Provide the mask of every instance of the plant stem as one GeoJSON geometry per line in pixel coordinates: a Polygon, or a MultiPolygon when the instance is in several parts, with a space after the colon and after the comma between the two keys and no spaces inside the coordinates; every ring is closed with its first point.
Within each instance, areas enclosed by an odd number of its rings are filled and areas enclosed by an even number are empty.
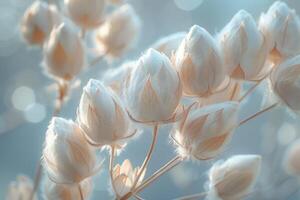
{"type": "Polygon", "coordinates": [[[241,102],[249,95],[258,87],[256,86],[259,86],[262,81],[266,79],[264,78],[262,79],[257,82],[248,90],[247,91],[238,101],[241,102]]]}
{"type": "Polygon", "coordinates": [[[154,173],[153,174],[153,175],[148,178],[139,186],[133,191],[136,193],[137,193],[141,191],[165,173],[172,169],[183,161],[183,158],[179,156],[176,156],[163,166],[154,173]]]}
{"type": "Polygon", "coordinates": [[[131,191],[126,194],[120,199],[122,200],[126,200],[130,198],[134,193],[132,191],[134,191],[137,184],[142,174],[145,173],[146,168],[150,160],[156,143],[157,139],[159,125],[157,123],[153,128],[153,139],[148,152],[142,165],[141,169],[138,174],[131,189],[131,191]]]}
{"type": "Polygon", "coordinates": [[[278,102],[275,103],[267,107],[262,110],[261,110],[254,114],[249,117],[248,117],[240,122],[239,125],[240,126],[251,120],[264,113],[270,110],[278,105],[278,102]]]}
{"type": "Polygon", "coordinates": [[[113,190],[117,198],[118,198],[118,196],[115,186],[113,178],[113,171],[114,161],[115,151],[115,147],[113,146],[111,146],[111,152],[109,164],[109,168],[110,178],[113,190]]]}
{"type": "Polygon", "coordinates": [[[82,189],[80,183],[78,183],[78,188],[80,196],[80,199],[83,200],[84,200],[82,189]]]}
{"type": "Polygon", "coordinates": [[[199,200],[201,198],[206,196],[208,194],[205,192],[201,192],[203,193],[199,193],[191,195],[180,197],[173,200],[199,200]]]}
{"type": "Polygon", "coordinates": [[[102,54],[94,58],[87,67],[87,68],[92,67],[102,60],[104,58],[105,54],[106,53],[102,54]]]}

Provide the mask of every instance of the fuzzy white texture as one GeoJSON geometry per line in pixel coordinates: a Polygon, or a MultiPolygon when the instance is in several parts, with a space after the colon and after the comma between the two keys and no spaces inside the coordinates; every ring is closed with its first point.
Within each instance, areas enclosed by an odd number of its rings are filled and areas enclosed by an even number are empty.
{"type": "Polygon", "coordinates": [[[81,70],[84,66],[85,60],[85,54],[83,45],[81,41],[76,32],[73,31],[72,28],[65,24],[61,24],[59,27],[54,28],[47,43],[45,44],[44,49],[44,64],[46,69],[50,75],[60,79],[69,80],[73,79],[81,70]]]}
{"type": "Polygon", "coordinates": [[[182,90],[180,79],[176,71],[173,67],[168,57],[153,49],[149,49],[144,55],[140,57],[125,84],[125,90],[124,90],[126,99],[127,107],[131,116],[135,119],[144,122],[158,122],[170,119],[173,115],[180,101],[182,90]]]}
{"type": "Polygon", "coordinates": [[[90,29],[95,28],[101,24],[104,20],[104,14],[106,6],[106,0],[83,0],[85,1],[79,0],[65,0],[64,3],[71,18],[77,25],[84,29],[90,29]]]}
{"type": "Polygon", "coordinates": [[[49,6],[47,3],[39,1],[35,1],[25,12],[25,13],[21,21],[20,28],[23,37],[29,45],[42,45],[46,39],[47,39],[51,32],[54,27],[58,25],[62,22],[62,18],[58,12],[55,6],[49,6]]]}
{"type": "MultiPolygon", "coordinates": [[[[130,191],[136,179],[138,174],[140,173],[140,169],[139,167],[133,168],[132,164],[131,164],[130,160],[126,159],[122,164],[122,165],[117,164],[114,168],[113,171],[113,183],[115,187],[117,195],[117,196],[121,197],[126,194],[130,191]]],[[[143,180],[145,174],[145,170],[141,175],[138,182],[137,181],[137,186],[139,186],[143,180]]]]}
{"type": "Polygon", "coordinates": [[[112,58],[119,57],[131,48],[133,47],[137,40],[140,30],[141,25],[140,20],[133,7],[129,4],[124,4],[118,8],[110,15],[107,18],[103,24],[97,30],[94,37],[98,50],[112,58]]]}
{"type": "Polygon", "coordinates": [[[275,68],[271,75],[271,81],[273,88],[274,91],[284,104],[293,111],[298,112],[300,111],[300,55],[299,55],[297,56],[296,56],[286,60],[280,64],[277,68],[275,68]]]}
{"type": "Polygon", "coordinates": [[[300,176],[300,162],[299,158],[300,148],[300,141],[299,139],[295,141],[287,148],[283,161],[283,167],[287,174],[291,175],[300,176]]]}
{"type": "Polygon", "coordinates": [[[275,1],[272,5],[267,12],[261,15],[259,21],[259,27],[265,35],[268,45],[269,51],[279,54],[281,57],[285,58],[297,55],[300,53],[300,19],[296,14],[295,10],[289,8],[285,2],[279,1],[275,1]]]}
{"type": "Polygon", "coordinates": [[[126,62],[125,62],[120,66],[116,68],[113,68],[109,69],[103,74],[102,79],[103,83],[108,86],[112,88],[119,96],[122,96],[124,88],[124,83],[130,74],[132,70],[136,65],[136,61],[128,61],[126,62]]]}
{"type": "Polygon", "coordinates": [[[209,189],[207,197],[207,200],[240,200],[245,198],[249,193],[253,187],[260,171],[261,165],[261,156],[257,155],[237,155],[231,157],[225,161],[219,161],[214,164],[211,168],[209,172],[209,189]]]}
{"type": "Polygon", "coordinates": [[[71,120],[67,120],[59,117],[54,117],[51,121],[46,134],[46,138],[43,153],[43,165],[50,179],[56,183],[61,184],[73,184],[78,183],[90,176],[94,175],[97,169],[97,164],[95,152],[89,145],[86,141],[81,130],[78,125],[71,120]]]}
{"type": "Polygon", "coordinates": [[[238,125],[238,119],[239,103],[232,101],[229,101],[217,104],[214,104],[200,108],[194,108],[188,113],[189,114],[176,124],[174,126],[172,133],[172,138],[173,138],[179,154],[183,157],[194,158],[200,160],[204,160],[211,159],[217,156],[222,152],[225,147],[229,142],[235,129],[238,125]]]}
{"type": "Polygon", "coordinates": [[[180,45],[176,52],[175,59],[175,66],[179,73],[182,81],[184,94],[190,96],[200,96],[198,97],[208,96],[217,91],[219,87],[226,79],[225,72],[222,59],[219,48],[215,40],[204,28],[194,25],[186,36],[180,45]]]}
{"type": "Polygon", "coordinates": [[[225,66],[227,71],[230,76],[237,79],[250,80],[256,80],[261,79],[265,75],[265,71],[264,66],[268,51],[267,44],[264,36],[258,29],[255,21],[251,15],[247,12],[243,10],[240,10],[223,29],[219,34],[218,38],[224,58],[225,66]]]}
{"type": "Polygon", "coordinates": [[[84,198],[84,199],[88,199],[91,195],[93,188],[93,183],[91,178],[86,179],[81,182],[78,184],[57,184],[52,181],[47,177],[49,176],[45,176],[43,180],[43,195],[45,200],[82,200],[80,195],[79,186],[79,184],[84,198]]]}
{"type": "MultiPolygon", "coordinates": [[[[17,180],[10,183],[9,187],[8,187],[5,199],[8,200],[12,200],[29,199],[33,191],[33,184],[32,180],[28,177],[23,175],[19,175],[17,178],[17,180]]],[[[32,200],[37,200],[37,196],[35,195],[34,195],[32,200]]]]}
{"type": "Polygon", "coordinates": [[[186,36],[186,32],[176,32],[178,33],[174,33],[161,38],[153,44],[152,43],[151,48],[153,48],[162,53],[163,53],[171,59],[173,55],[185,37],[186,36]]]}
{"type": "Polygon", "coordinates": [[[96,145],[114,145],[118,146],[123,144],[133,133],[130,126],[130,122],[126,111],[121,101],[117,95],[109,88],[105,86],[98,80],[90,79],[87,85],[84,87],[78,110],[77,119],[81,128],[83,129],[86,136],[90,142],[96,145]]]}

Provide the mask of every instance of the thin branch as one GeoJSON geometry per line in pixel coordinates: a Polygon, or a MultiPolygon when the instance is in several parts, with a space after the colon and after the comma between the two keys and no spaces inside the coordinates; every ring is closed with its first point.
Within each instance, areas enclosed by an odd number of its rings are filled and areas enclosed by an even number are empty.
{"type": "Polygon", "coordinates": [[[262,110],[261,110],[254,114],[249,117],[248,117],[240,122],[239,125],[240,126],[251,120],[264,113],[270,110],[278,105],[278,102],[275,103],[267,107],[262,110]]]}
{"type": "Polygon", "coordinates": [[[180,156],[176,156],[163,166],[154,173],[153,174],[153,175],[148,178],[139,186],[133,191],[136,193],[137,193],[141,191],[161,176],[172,169],[183,161],[183,158],[180,156]]]}
{"type": "Polygon", "coordinates": [[[114,183],[113,176],[113,171],[114,161],[115,151],[115,147],[113,146],[111,146],[111,152],[109,164],[109,168],[110,178],[113,190],[116,196],[118,197],[117,191],[114,183]]]}
{"type": "Polygon", "coordinates": [[[31,192],[29,200],[33,200],[35,194],[37,190],[40,183],[41,176],[42,174],[42,170],[43,168],[41,162],[40,163],[39,161],[38,166],[36,170],[34,181],[34,186],[32,192],[31,192]]]}
{"type": "Polygon", "coordinates": [[[84,200],[84,198],[82,190],[80,183],[76,184],[78,185],[79,195],[80,193],[80,199],[83,200],[84,200]]]}

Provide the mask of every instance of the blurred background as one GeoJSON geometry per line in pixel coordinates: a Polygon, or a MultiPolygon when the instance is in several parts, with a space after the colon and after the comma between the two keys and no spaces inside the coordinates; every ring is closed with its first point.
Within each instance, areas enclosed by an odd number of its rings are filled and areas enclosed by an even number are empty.
{"type": "MultiPolygon", "coordinates": [[[[7,186],[19,174],[25,174],[33,178],[41,153],[46,129],[52,113],[55,96],[55,92],[48,89],[53,81],[44,75],[41,67],[42,57],[42,50],[38,48],[28,48],[20,37],[19,28],[20,20],[25,10],[34,1],[30,0],[0,0],[0,7],[0,159],[0,199],[4,199],[7,186]]],[[[137,59],[142,52],[159,38],[175,32],[188,31],[192,25],[197,24],[205,28],[213,35],[220,31],[236,12],[241,9],[245,9],[258,19],[261,12],[265,12],[274,1],[269,0],[152,0],[128,0],[133,6],[142,20],[142,31],[136,47],[119,60],[108,64],[104,60],[92,68],[84,71],[80,74],[81,86],[73,91],[70,99],[63,108],[60,116],[74,119],[82,88],[90,78],[100,78],[106,69],[119,66],[124,60],[137,59]]],[[[300,199],[297,180],[292,179],[283,185],[273,187],[268,178],[276,176],[286,176],[283,171],[281,161],[282,155],[287,145],[299,136],[299,119],[290,115],[284,110],[279,108],[263,115],[241,127],[237,130],[231,143],[222,156],[215,159],[225,159],[235,154],[260,154],[264,156],[265,165],[261,174],[256,193],[249,196],[249,199],[300,199]],[[271,196],[259,194],[264,189],[274,192],[271,196]]],[[[140,195],[146,199],[171,199],[180,196],[204,191],[208,169],[214,161],[188,162],[177,167],[144,190],[140,195]]],[[[140,164],[143,160],[151,139],[150,128],[145,128],[144,132],[127,146],[126,150],[118,157],[117,163],[129,158],[135,166],[140,164]]],[[[152,173],[176,154],[168,138],[168,132],[171,126],[164,126],[160,129],[159,140],[152,161],[149,166],[148,174],[152,173]]],[[[110,193],[106,190],[109,186],[107,179],[107,169],[105,168],[95,179],[95,191],[92,199],[110,199],[110,193]]],[[[258,89],[243,105],[241,119],[260,109],[262,96],[258,89]]],[[[288,5],[300,15],[300,0],[286,0],[288,5]]]]}

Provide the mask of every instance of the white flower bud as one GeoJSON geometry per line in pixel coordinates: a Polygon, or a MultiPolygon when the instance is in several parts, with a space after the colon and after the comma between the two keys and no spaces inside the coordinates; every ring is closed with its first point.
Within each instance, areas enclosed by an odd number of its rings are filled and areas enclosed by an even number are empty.
{"type": "Polygon", "coordinates": [[[43,152],[43,165],[50,179],[56,183],[61,184],[69,184],[78,183],[94,174],[97,170],[95,153],[86,141],[82,131],[77,124],[70,120],[67,120],[62,118],[54,117],[51,121],[47,131],[46,136],[45,144],[43,152]]]}
{"type": "Polygon", "coordinates": [[[300,141],[299,139],[295,141],[289,146],[289,147],[286,152],[285,155],[283,162],[283,165],[286,172],[291,175],[300,176],[300,161],[299,157],[300,153],[300,141]]]}
{"type": "MultiPolygon", "coordinates": [[[[79,189],[79,184],[59,184],[55,183],[48,178],[48,176],[46,176],[44,180],[43,195],[45,200],[81,200],[81,197],[79,189]]],[[[88,199],[91,194],[93,187],[92,179],[88,178],[80,182],[80,188],[84,199],[88,199]]]]}
{"type": "Polygon", "coordinates": [[[250,14],[243,10],[242,10],[237,13],[221,32],[218,37],[219,41],[223,54],[225,63],[225,67],[227,71],[230,76],[236,79],[255,80],[261,79],[266,74],[262,74],[262,72],[266,73],[264,69],[267,53],[267,44],[263,35],[258,29],[254,19],[250,14]]]}
{"type": "Polygon", "coordinates": [[[216,43],[210,34],[204,29],[196,25],[194,25],[184,39],[176,52],[175,62],[175,66],[179,72],[182,81],[184,94],[190,96],[208,96],[217,91],[219,87],[225,80],[225,71],[223,65],[222,58],[219,51],[218,47],[216,43]]]}
{"type": "Polygon", "coordinates": [[[292,110],[295,111],[300,111],[300,59],[300,55],[297,56],[289,59],[280,64],[277,68],[275,68],[271,75],[271,80],[274,92],[275,92],[284,103],[287,106],[292,110]]]}
{"type": "Polygon", "coordinates": [[[153,48],[162,53],[163,53],[171,59],[172,58],[172,54],[175,53],[175,52],[183,40],[185,38],[186,34],[185,32],[177,32],[179,33],[174,33],[160,39],[151,46],[153,48]]]}
{"type": "Polygon", "coordinates": [[[237,102],[230,101],[222,103],[210,105],[205,107],[193,109],[189,112],[187,116],[180,121],[175,125],[173,130],[172,137],[177,147],[178,152],[182,157],[195,158],[199,160],[205,160],[213,158],[221,153],[226,145],[230,140],[233,133],[235,129],[238,125],[238,119],[239,103],[237,102]]]}
{"type": "Polygon", "coordinates": [[[255,182],[260,170],[261,160],[261,156],[257,155],[236,155],[238,156],[233,156],[224,162],[218,162],[211,167],[209,174],[209,179],[210,183],[209,186],[208,199],[211,200],[219,199],[224,200],[237,200],[244,199],[247,194],[249,193],[255,182]]]}
{"type": "Polygon", "coordinates": [[[271,58],[280,60],[284,58],[294,56],[300,54],[300,18],[296,15],[295,10],[290,9],[285,3],[280,1],[276,1],[269,9],[266,13],[262,14],[259,21],[259,27],[264,34],[267,41],[269,50],[271,55],[271,58]]]}
{"type": "MultiPolygon", "coordinates": [[[[137,176],[140,172],[140,168],[138,167],[137,167],[133,169],[131,162],[127,158],[122,164],[122,165],[117,164],[114,168],[113,171],[113,183],[115,187],[117,195],[117,196],[121,197],[123,196],[130,191],[137,177],[137,176]]],[[[137,181],[137,186],[139,186],[142,182],[145,174],[145,170],[141,175],[138,182],[137,181]]]]}
{"type": "Polygon", "coordinates": [[[127,114],[119,98],[113,91],[106,87],[99,81],[91,79],[85,87],[84,87],[78,110],[78,121],[80,126],[84,131],[86,137],[91,144],[100,145],[116,145],[117,147],[120,145],[134,133],[130,131],[130,122],[127,114]]]}
{"type": "Polygon", "coordinates": [[[110,87],[120,96],[123,94],[123,90],[124,84],[123,84],[126,80],[127,78],[130,74],[133,68],[136,64],[136,62],[134,61],[128,61],[130,62],[126,62],[119,67],[118,68],[108,69],[103,75],[103,79],[101,80],[105,83],[104,84],[109,86],[110,87]]]}
{"type": "Polygon", "coordinates": [[[64,3],[72,20],[79,26],[84,29],[88,29],[95,28],[101,24],[104,20],[104,13],[106,4],[106,0],[64,0],[64,3]]]}
{"type": "Polygon", "coordinates": [[[42,45],[43,43],[47,38],[50,34],[52,28],[62,22],[62,19],[56,8],[57,7],[52,6],[40,1],[35,1],[26,11],[22,19],[21,24],[21,32],[23,37],[26,41],[28,44],[35,45],[42,45]]]}
{"type": "Polygon", "coordinates": [[[164,121],[170,119],[175,113],[175,111],[181,99],[182,91],[181,83],[177,73],[171,64],[170,60],[164,55],[153,49],[149,49],[137,62],[137,64],[132,71],[125,84],[125,96],[130,115],[136,120],[147,123],[164,121]]]}
{"type": "Polygon", "coordinates": [[[80,71],[83,67],[85,58],[84,53],[84,48],[82,43],[78,36],[71,28],[64,24],[62,24],[58,27],[54,28],[47,43],[44,47],[44,57],[46,70],[53,76],[62,79],[66,80],[70,80],[74,78],[80,71]]]}
{"type": "Polygon", "coordinates": [[[95,41],[100,51],[113,58],[121,56],[123,53],[131,48],[137,39],[140,28],[140,20],[133,8],[129,4],[125,4],[120,7],[116,10],[107,18],[105,22],[97,31],[95,35],[95,41]]]}
{"type": "MultiPolygon", "coordinates": [[[[17,180],[11,183],[10,184],[7,190],[6,197],[5,199],[8,200],[16,200],[25,199],[23,200],[29,199],[33,191],[33,184],[31,180],[31,179],[26,176],[22,175],[21,175],[17,177],[17,180]]],[[[34,194],[33,200],[37,200],[37,196],[35,195],[34,194]]]]}
{"type": "Polygon", "coordinates": [[[200,101],[202,106],[205,105],[207,105],[219,103],[227,101],[237,101],[239,100],[242,89],[242,85],[241,82],[231,79],[229,84],[227,84],[227,88],[225,85],[225,87],[222,91],[212,94],[212,95],[205,98],[202,98],[200,101]]]}

